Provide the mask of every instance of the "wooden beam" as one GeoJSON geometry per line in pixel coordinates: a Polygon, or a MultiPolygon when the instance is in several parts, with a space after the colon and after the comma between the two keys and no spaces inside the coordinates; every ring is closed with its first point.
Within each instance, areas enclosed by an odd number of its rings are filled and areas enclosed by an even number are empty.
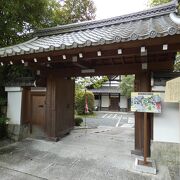
{"type": "MultiPolygon", "coordinates": [[[[134,74],[144,72],[142,69],[142,64],[140,63],[135,63],[131,64],[113,65],[96,66],[92,68],[96,70],[95,71],[94,73],[81,73],[81,69],[76,67],[64,68],[55,68],[51,70],[51,69],[48,71],[53,71],[57,72],[59,76],[63,77],[68,77],[87,76],[93,76],[108,75],[112,75],[134,74]]],[[[148,63],[148,71],[154,71],[152,72],[161,71],[165,71],[172,70],[173,64],[173,62],[171,61],[168,61],[164,62],[156,62],[148,63]]]]}
{"type": "Polygon", "coordinates": [[[28,61],[36,57],[37,59],[39,58],[43,58],[47,60],[48,55],[49,56],[53,58],[53,57],[57,57],[60,59],[63,54],[70,55],[70,56],[77,55],[81,52],[85,56],[89,54],[87,53],[91,53],[95,54],[93,56],[95,56],[96,51],[97,53],[97,49],[100,49],[102,52],[102,57],[105,50],[106,51],[110,50],[112,54],[117,54],[117,49],[121,48],[122,50],[123,48],[123,54],[129,52],[130,49],[132,55],[133,54],[137,54],[138,50],[141,46],[146,46],[148,50],[149,49],[154,49],[156,50],[158,48],[152,48],[158,45],[161,50],[163,44],[168,44],[168,52],[172,52],[171,51],[175,52],[180,51],[180,35],[176,35],[174,36],[170,36],[162,37],[151,39],[141,40],[125,42],[116,43],[105,45],[101,45],[88,47],[78,48],[71,49],[57,50],[46,52],[37,53],[21,55],[12,56],[2,57],[1,56],[0,61],[6,61],[15,60],[13,61],[20,60],[26,60],[28,61]]]}
{"type": "Polygon", "coordinates": [[[148,122],[146,121],[148,121],[147,117],[147,113],[145,111],[144,116],[144,120],[143,118],[144,122],[144,128],[143,126],[144,130],[144,145],[143,143],[144,149],[144,165],[147,165],[147,161],[148,151],[149,146],[148,148],[148,130],[147,125],[148,127],[148,122]]]}
{"type": "Polygon", "coordinates": [[[79,67],[83,69],[88,69],[88,67],[83,65],[79,63],[73,63],[73,65],[79,67]]]}
{"type": "MultiPolygon", "coordinates": [[[[144,114],[139,112],[135,112],[135,150],[132,151],[133,154],[139,155],[143,155],[144,153],[144,123],[143,118],[144,120],[144,114]]],[[[135,84],[134,88],[135,92],[149,92],[151,91],[150,80],[150,71],[143,71],[145,72],[136,73],[135,76],[135,84]]],[[[146,124],[146,128],[149,130],[146,129],[147,135],[147,141],[146,139],[147,147],[147,152],[146,152],[149,157],[150,153],[150,136],[151,128],[150,130],[151,124],[151,122],[149,114],[148,115],[148,124],[146,124]]]]}
{"type": "MultiPolygon", "coordinates": [[[[129,55],[125,55],[121,56],[122,55],[110,56],[98,57],[94,57],[87,59],[79,59],[76,63],[71,60],[59,60],[59,58],[57,56],[55,60],[48,61],[46,58],[44,62],[44,58],[39,58],[37,63],[34,63],[32,58],[32,60],[28,62],[28,65],[30,68],[37,67],[37,68],[42,66],[45,67],[46,67],[48,63],[51,66],[49,67],[55,68],[59,67],[60,68],[74,67],[87,68],[94,68],[95,66],[102,65],[100,66],[107,65],[112,65],[112,61],[114,64],[114,65],[121,64],[130,64],[146,62],[147,57],[148,57],[149,62],[164,61],[169,61],[171,60],[173,62],[175,58],[175,54],[177,53],[170,53],[165,52],[161,53],[158,53],[154,55],[152,55],[148,54],[148,56],[144,56],[137,55],[133,56],[129,55]],[[136,62],[133,60],[136,59],[136,62]]],[[[22,64],[20,60],[19,60],[15,62],[13,63],[15,64],[22,64]]],[[[73,58],[68,58],[71,59],[73,58]]]]}

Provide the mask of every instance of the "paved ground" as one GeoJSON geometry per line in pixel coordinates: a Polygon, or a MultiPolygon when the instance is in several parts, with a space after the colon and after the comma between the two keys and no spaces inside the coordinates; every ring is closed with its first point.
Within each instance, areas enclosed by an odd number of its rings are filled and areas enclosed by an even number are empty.
{"type": "Polygon", "coordinates": [[[131,156],[130,151],[133,147],[134,142],[133,141],[134,133],[133,128],[111,127],[104,127],[102,126],[96,129],[87,129],[73,130],[70,135],[67,136],[58,142],[51,142],[43,140],[27,139],[21,142],[16,143],[0,149],[0,179],[5,180],[42,180],[40,179],[49,180],[142,180],[159,179],[166,180],[167,171],[166,167],[159,167],[158,176],[136,173],[133,168],[135,157],[131,156]]]}
{"type": "Polygon", "coordinates": [[[12,143],[13,143],[13,141],[9,139],[5,138],[4,139],[0,139],[0,148],[8,145],[12,143]]]}
{"type": "Polygon", "coordinates": [[[95,111],[96,115],[95,117],[88,117],[84,118],[84,125],[86,120],[86,125],[89,127],[108,126],[117,127],[134,127],[134,115],[133,113],[115,112],[96,112],[95,111]]]}

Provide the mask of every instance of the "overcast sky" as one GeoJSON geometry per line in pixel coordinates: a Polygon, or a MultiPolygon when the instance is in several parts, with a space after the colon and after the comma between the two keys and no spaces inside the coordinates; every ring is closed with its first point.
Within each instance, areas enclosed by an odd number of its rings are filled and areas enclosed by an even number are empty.
{"type": "Polygon", "coordinates": [[[117,16],[125,14],[128,14],[134,12],[140,11],[146,9],[147,9],[147,4],[148,0],[93,0],[97,9],[96,14],[96,19],[102,19],[117,16]]]}

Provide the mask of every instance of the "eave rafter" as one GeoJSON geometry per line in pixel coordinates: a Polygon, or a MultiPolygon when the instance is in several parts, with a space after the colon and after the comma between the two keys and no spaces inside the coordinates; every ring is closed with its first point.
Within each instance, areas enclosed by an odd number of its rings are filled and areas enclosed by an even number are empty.
{"type": "Polygon", "coordinates": [[[26,62],[32,63],[34,58],[36,58],[38,62],[36,63],[43,63],[47,64],[50,63],[50,64],[54,62],[55,63],[59,62],[60,64],[64,63],[68,63],[72,62],[72,57],[77,55],[78,61],[97,61],[111,59],[111,62],[117,59],[121,59],[120,60],[123,64],[129,57],[133,57],[137,60],[139,58],[140,54],[140,50],[141,46],[145,46],[148,52],[148,55],[151,56],[161,54],[174,53],[178,51],[180,51],[180,35],[176,35],[175,37],[163,37],[165,38],[147,40],[132,42],[108,45],[93,47],[77,49],[66,50],[60,51],[56,51],[31,54],[15,56],[12,56],[0,58],[0,61],[6,64],[7,62],[7,64],[11,61],[13,61],[13,63],[18,63],[18,64],[23,60],[26,62]],[[168,44],[168,50],[163,52],[162,48],[163,44],[168,44]],[[100,49],[101,50],[101,54],[102,54],[99,58],[97,55],[97,51],[100,49]],[[120,47],[122,50],[122,54],[118,54],[117,52],[120,47]],[[79,59],[79,53],[82,53],[83,57],[79,59]],[[66,56],[66,61],[65,59],[64,61],[62,56],[65,54],[66,56]],[[48,61],[48,57],[50,57],[52,61],[48,61]]]}

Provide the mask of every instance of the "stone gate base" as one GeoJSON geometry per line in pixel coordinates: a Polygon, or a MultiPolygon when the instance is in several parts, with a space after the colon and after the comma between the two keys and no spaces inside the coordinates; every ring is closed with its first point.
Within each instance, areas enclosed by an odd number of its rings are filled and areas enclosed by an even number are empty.
{"type": "Polygon", "coordinates": [[[14,141],[18,141],[23,139],[29,136],[30,129],[29,125],[24,125],[12,124],[8,124],[8,138],[9,138],[14,141]]]}

